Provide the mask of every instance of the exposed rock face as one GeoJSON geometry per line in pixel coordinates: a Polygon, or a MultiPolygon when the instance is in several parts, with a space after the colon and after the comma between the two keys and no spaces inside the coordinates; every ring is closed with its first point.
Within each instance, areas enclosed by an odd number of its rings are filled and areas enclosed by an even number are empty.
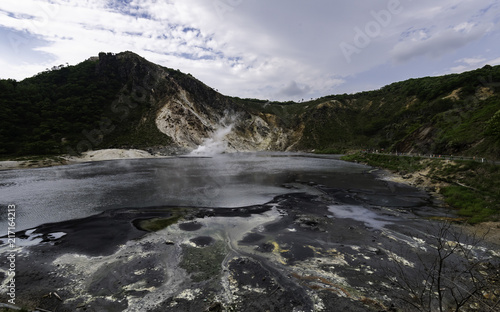
{"type": "Polygon", "coordinates": [[[159,130],[170,137],[174,143],[182,147],[195,148],[214,136],[218,130],[231,127],[230,131],[223,137],[218,138],[227,142],[228,151],[275,150],[285,150],[291,145],[293,138],[297,136],[296,131],[286,130],[279,125],[279,120],[273,115],[260,114],[256,115],[245,111],[233,110],[229,107],[223,110],[218,109],[193,100],[194,96],[188,94],[186,90],[180,89],[178,94],[164,99],[163,106],[159,109],[155,122],[159,130]]]}
{"type": "Polygon", "coordinates": [[[260,114],[258,115],[250,115],[238,123],[236,127],[235,132],[228,135],[230,146],[237,150],[286,150],[290,148],[298,130],[289,129],[285,129],[279,125],[279,120],[273,115],[260,114]]]}
{"type": "Polygon", "coordinates": [[[419,153],[420,151],[424,151],[431,150],[433,145],[436,131],[432,126],[427,125],[421,127],[415,131],[404,140],[396,146],[397,150],[402,152],[409,153],[419,153]]]}
{"type": "Polygon", "coordinates": [[[185,90],[181,90],[177,96],[165,99],[165,104],[159,111],[155,121],[157,128],[163,133],[172,138],[175,143],[181,146],[193,148],[202,143],[204,137],[208,137],[210,130],[215,128],[216,122],[211,120],[210,117],[200,112],[194,107],[192,102],[187,99],[185,90]]]}
{"type": "Polygon", "coordinates": [[[294,143],[300,138],[302,129],[285,129],[278,117],[274,115],[251,111],[235,103],[229,98],[220,94],[191,76],[153,64],[130,52],[125,52],[117,55],[101,53],[99,57],[99,62],[96,71],[106,73],[113,72],[122,79],[125,85],[118,96],[120,102],[128,102],[132,96],[133,105],[146,106],[139,120],[132,120],[136,128],[143,127],[148,124],[154,124],[159,131],[170,138],[173,145],[193,150],[218,134],[217,140],[222,140],[229,151],[284,150],[292,148],[294,143]]]}
{"type": "Polygon", "coordinates": [[[279,125],[279,121],[276,116],[263,114],[253,114],[230,105],[215,107],[197,99],[197,96],[190,93],[180,86],[178,92],[161,100],[155,123],[159,130],[170,137],[176,145],[193,149],[204,143],[204,141],[212,137],[221,129],[232,127],[224,137],[217,138],[227,142],[228,151],[275,150],[286,150],[290,145],[295,131],[286,130],[279,125]]]}

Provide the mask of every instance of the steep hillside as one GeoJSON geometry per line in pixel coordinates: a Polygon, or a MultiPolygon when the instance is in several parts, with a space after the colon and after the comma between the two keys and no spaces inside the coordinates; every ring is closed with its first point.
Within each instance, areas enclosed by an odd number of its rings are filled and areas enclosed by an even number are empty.
{"type": "Polygon", "coordinates": [[[417,153],[481,155],[500,159],[500,66],[488,66],[474,71],[439,77],[430,77],[395,83],[384,87],[379,90],[349,95],[338,95],[330,96],[305,104],[303,113],[300,118],[305,126],[304,135],[299,148],[334,149],[343,149],[356,148],[386,150],[417,153]]]}
{"type": "Polygon", "coordinates": [[[0,154],[11,155],[78,153],[91,149],[116,148],[152,148],[187,151],[192,150],[212,137],[224,138],[226,150],[300,150],[341,151],[349,149],[382,149],[405,152],[445,154],[464,154],[500,158],[500,66],[484,68],[461,74],[414,79],[389,85],[379,90],[348,95],[334,95],[303,103],[288,102],[284,103],[226,97],[187,74],[151,63],[130,51],[118,54],[102,53],[75,66],[61,66],[22,81],[0,80],[0,154]]]}

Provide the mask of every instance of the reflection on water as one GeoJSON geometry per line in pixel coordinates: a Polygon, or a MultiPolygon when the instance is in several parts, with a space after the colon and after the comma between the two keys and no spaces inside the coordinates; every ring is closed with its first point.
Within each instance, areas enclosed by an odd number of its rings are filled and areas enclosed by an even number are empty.
{"type": "MultiPolygon", "coordinates": [[[[312,155],[281,153],[236,153],[219,155],[211,158],[181,157],[175,158],[124,160],[107,161],[48,168],[0,171],[0,205],[5,206],[14,203],[17,207],[17,230],[27,229],[43,223],[60,221],[88,216],[107,209],[124,207],[173,206],[227,207],[237,207],[268,202],[277,195],[286,193],[307,191],[306,185],[301,190],[296,181],[326,184],[343,184],[342,180],[346,175],[359,174],[367,167],[340,161],[331,156],[319,157],[312,155]]],[[[0,227],[6,225],[5,214],[1,214],[0,227]]]]}
{"type": "Polygon", "coordinates": [[[387,216],[383,216],[367,209],[367,208],[359,206],[345,205],[341,206],[333,205],[329,207],[329,211],[334,214],[335,217],[340,218],[345,218],[357,220],[363,222],[367,226],[371,228],[380,230],[389,224],[393,224],[392,220],[395,218],[387,216]]]}

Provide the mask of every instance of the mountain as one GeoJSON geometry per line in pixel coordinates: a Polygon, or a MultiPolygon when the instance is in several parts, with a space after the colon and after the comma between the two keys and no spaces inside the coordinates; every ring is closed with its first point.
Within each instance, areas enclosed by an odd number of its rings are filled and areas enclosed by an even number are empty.
{"type": "Polygon", "coordinates": [[[131,52],[116,54],[102,53],[74,66],[60,66],[21,81],[0,80],[0,153],[5,156],[38,154],[79,153],[91,149],[116,148],[136,148],[183,152],[195,149],[201,144],[224,139],[227,151],[272,150],[282,151],[291,150],[343,151],[347,149],[383,149],[396,151],[493,157],[500,155],[500,66],[486,66],[475,71],[438,77],[429,77],[394,83],[378,90],[353,94],[333,95],[307,102],[273,102],[224,96],[187,73],[154,64],[131,52]]]}

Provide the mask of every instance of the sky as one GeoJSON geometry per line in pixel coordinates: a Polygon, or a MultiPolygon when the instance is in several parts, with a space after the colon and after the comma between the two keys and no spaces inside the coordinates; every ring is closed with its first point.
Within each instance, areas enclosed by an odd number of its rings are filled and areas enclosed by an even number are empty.
{"type": "Polygon", "coordinates": [[[309,99],[334,94],[351,93],[377,89],[390,83],[411,78],[457,73],[489,65],[500,65],[500,0],[351,0],[347,1],[315,0],[125,0],[117,1],[91,0],[0,0],[0,78],[24,79],[54,66],[65,64],[74,65],[102,52],[132,51],[155,63],[190,74],[226,95],[283,101],[309,99]]]}

